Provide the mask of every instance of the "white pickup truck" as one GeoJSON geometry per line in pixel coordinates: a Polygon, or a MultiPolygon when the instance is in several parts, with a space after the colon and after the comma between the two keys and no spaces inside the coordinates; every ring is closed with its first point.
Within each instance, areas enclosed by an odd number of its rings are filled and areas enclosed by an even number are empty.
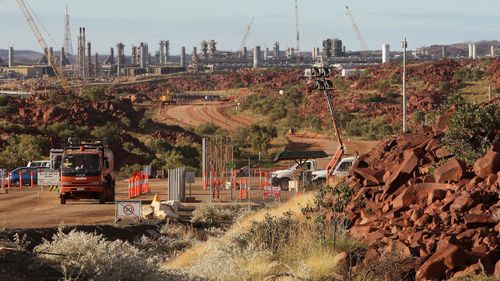
{"type": "MultiPolygon", "coordinates": [[[[336,166],[332,173],[332,176],[337,177],[339,177],[346,176],[356,158],[358,158],[353,156],[354,157],[348,157],[341,159],[340,163],[336,166]]],[[[326,170],[320,170],[312,172],[312,181],[317,183],[325,181],[327,172],[326,170]]]]}
{"type": "MultiPolygon", "coordinates": [[[[298,168],[299,166],[298,162],[287,169],[283,170],[278,170],[271,173],[271,177],[272,177],[271,181],[272,185],[280,186],[284,191],[288,190],[289,185],[289,181],[294,177],[294,173],[298,168]]],[[[303,172],[311,174],[317,171],[317,165],[315,160],[306,160],[302,166],[303,172]]]]}

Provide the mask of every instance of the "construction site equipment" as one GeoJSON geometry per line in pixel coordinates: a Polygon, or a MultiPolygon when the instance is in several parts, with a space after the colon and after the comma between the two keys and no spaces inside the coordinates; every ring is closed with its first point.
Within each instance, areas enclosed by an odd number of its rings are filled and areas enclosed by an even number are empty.
{"type": "Polygon", "coordinates": [[[245,44],[250,32],[252,24],[253,24],[255,18],[252,18],[252,19],[248,25],[245,33],[243,38],[239,49],[241,53],[242,55],[244,51],[245,44]]]}
{"type": "Polygon", "coordinates": [[[311,178],[312,173],[318,170],[317,165],[315,159],[328,157],[327,153],[323,151],[285,151],[280,153],[276,156],[274,160],[277,161],[293,160],[296,163],[287,169],[282,170],[278,170],[271,173],[271,183],[276,186],[280,186],[282,190],[287,191],[289,187],[289,181],[299,178],[298,179],[308,183],[311,178]]]}
{"type": "Polygon", "coordinates": [[[330,182],[330,178],[334,169],[336,169],[341,163],[343,157],[345,153],[345,149],[341,134],[340,128],[335,114],[332,95],[333,91],[333,85],[332,81],[326,79],[330,74],[330,70],[326,68],[322,67],[314,67],[309,70],[305,70],[305,76],[310,80],[315,79],[314,83],[317,89],[322,91],[325,96],[328,106],[339,146],[332,158],[328,164],[326,170],[326,183],[329,184],[330,182]]]}
{"type": "Polygon", "coordinates": [[[362,50],[365,51],[367,50],[366,44],[360,32],[358,27],[350,10],[348,6],[346,6],[346,15],[348,15],[350,19],[352,24],[353,30],[355,33],[360,44],[362,50]]]}
{"type": "Polygon", "coordinates": [[[115,188],[114,157],[113,152],[101,141],[82,141],[69,139],[63,150],[61,169],[60,203],[65,204],[67,199],[79,199],[84,198],[95,199],[99,199],[99,203],[103,204],[107,201],[114,201],[115,197],[115,188]]]}
{"type": "MultiPolygon", "coordinates": [[[[35,22],[31,13],[27,5],[24,0],[16,0],[19,6],[39,45],[44,53],[49,49],[44,38],[35,22]]],[[[70,86],[68,81],[63,72],[62,68],[56,62],[53,56],[46,54],[49,66],[50,65],[59,81],[65,92],[70,92],[70,86]]]]}

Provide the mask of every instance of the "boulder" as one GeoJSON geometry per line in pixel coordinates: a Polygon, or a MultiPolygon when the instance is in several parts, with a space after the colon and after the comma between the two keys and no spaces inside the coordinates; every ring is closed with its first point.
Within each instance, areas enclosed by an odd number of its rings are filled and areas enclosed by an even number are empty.
{"type": "Polygon", "coordinates": [[[416,280],[443,280],[446,276],[446,271],[455,269],[464,265],[466,261],[466,255],[464,251],[458,246],[453,244],[449,244],[445,247],[439,247],[433,255],[417,270],[416,275],[416,280]]]}
{"type": "Polygon", "coordinates": [[[463,212],[468,210],[474,205],[474,201],[469,194],[463,194],[456,198],[450,207],[450,211],[455,212],[463,212]]]}
{"type": "Polygon", "coordinates": [[[500,153],[498,153],[492,150],[488,150],[484,157],[478,159],[474,164],[473,170],[476,175],[482,178],[485,178],[492,174],[496,174],[499,171],[500,167],[500,153]]]}
{"type": "Polygon", "coordinates": [[[464,163],[454,158],[453,158],[449,160],[445,163],[445,164],[436,169],[434,174],[436,181],[441,183],[446,182],[459,182],[462,177],[464,173],[464,163]]]}

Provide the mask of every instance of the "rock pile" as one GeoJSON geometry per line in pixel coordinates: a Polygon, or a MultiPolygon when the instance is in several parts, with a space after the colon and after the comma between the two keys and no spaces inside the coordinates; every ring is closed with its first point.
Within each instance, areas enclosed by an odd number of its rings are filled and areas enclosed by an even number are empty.
{"type": "Polygon", "coordinates": [[[351,223],[349,233],[354,237],[370,245],[364,259],[396,253],[409,257],[417,280],[441,280],[445,278],[482,273],[500,275],[500,203],[499,199],[500,187],[500,145],[494,147],[483,157],[476,161],[473,167],[468,167],[461,161],[453,157],[440,142],[443,132],[426,128],[416,133],[407,133],[395,138],[382,142],[370,152],[360,156],[346,180],[346,184],[354,191],[353,199],[346,210],[351,223]]]}

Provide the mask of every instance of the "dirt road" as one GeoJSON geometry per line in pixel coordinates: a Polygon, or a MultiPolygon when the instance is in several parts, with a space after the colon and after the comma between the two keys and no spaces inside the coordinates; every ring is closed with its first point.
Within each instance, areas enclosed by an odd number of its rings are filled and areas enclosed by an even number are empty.
{"type": "MultiPolygon", "coordinates": [[[[95,200],[86,200],[74,201],[68,200],[66,205],[60,205],[57,192],[51,192],[46,189],[42,191],[39,186],[33,189],[25,188],[21,190],[13,187],[9,193],[0,193],[0,229],[29,228],[55,227],[60,226],[91,225],[105,223],[112,223],[115,218],[115,204],[109,203],[101,205],[95,200]]],[[[198,177],[192,187],[186,185],[186,196],[193,197],[198,201],[193,203],[181,203],[186,206],[195,207],[210,200],[210,191],[202,189],[202,179],[198,177]]],[[[145,204],[150,204],[154,194],[158,194],[161,200],[168,200],[167,187],[167,180],[151,179],[150,183],[151,193],[140,196],[133,200],[141,200],[145,204]]],[[[219,196],[221,202],[247,203],[247,200],[239,201],[239,190],[221,190],[219,196]]],[[[252,188],[250,195],[252,202],[261,202],[263,198],[263,191],[259,189],[259,179],[253,177],[250,181],[252,188]]],[[[117,184],[116,200],[126,200],[127,194],[127,182],[122,181],[117,184]]],[[[282,194],[283,201],[290,198],[294,193],[290,191],[282,194]]],[[[220,201],[214,198],[214,202],[220,201]]]]}
{"type": "Polygon", "coordinates": [[[248,125],[252,123],[252,119],[240,116],[231,116],[225,113],[224,109],[233,105],[228,103],[218,102],[198,102],[196,103],[175,105],[171,105],[158,109],[158,110],[155,116],[156,121],[164,122],[168,124],[174,124],[187,127],[196,127],[206,122],[210,122],[222,128],[232,131],[239,127],[248,125]]]}

